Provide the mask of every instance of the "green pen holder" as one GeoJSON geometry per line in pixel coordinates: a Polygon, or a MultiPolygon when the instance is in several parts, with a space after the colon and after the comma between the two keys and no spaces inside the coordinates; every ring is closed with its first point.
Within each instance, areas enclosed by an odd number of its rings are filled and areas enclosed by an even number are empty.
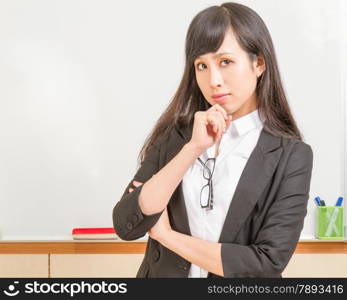
{"type": "Polygon", "coordinates": [[[318,206],[316,212],[316,236],[318,239],[331,240],[344,240],[344,206],[318,206]]]}

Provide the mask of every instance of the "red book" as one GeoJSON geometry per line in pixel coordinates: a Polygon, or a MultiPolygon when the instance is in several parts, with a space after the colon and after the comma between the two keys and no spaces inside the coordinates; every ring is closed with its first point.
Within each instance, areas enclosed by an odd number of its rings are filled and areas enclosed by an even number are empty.
{"type": "Polygon", "coordinates": [[[114,228],[74,228],[72,231],[73,240],[74,239],[119,239],[119,238],[115,232],[114,228]]]}

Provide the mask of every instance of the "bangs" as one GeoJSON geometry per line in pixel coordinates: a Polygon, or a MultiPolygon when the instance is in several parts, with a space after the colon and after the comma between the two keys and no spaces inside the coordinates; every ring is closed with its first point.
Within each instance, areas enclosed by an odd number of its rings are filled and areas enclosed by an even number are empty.
{"type": "Polygon", "coordinates": [[[189,28],[186,39],[186,58],[187,62],[191,62],[195,60],[198,56],[203,55],[210,52],[216,52],[220,47],[224,39],[225,34],[230,27],[230,18],[221,7],[214,6],[199,13],[193,20],[189,28]]]}

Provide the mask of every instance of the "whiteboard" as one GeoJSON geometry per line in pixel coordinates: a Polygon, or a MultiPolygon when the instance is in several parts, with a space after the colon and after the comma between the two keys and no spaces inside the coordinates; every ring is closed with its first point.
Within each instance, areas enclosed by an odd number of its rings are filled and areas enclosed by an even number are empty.
{"type": "MultiPolygon", "coordinates": [[[[71,230],[75,227],[112,227],[112,210],[137,168],[137,156],[146,137],[174,94],[183,73],[185,34],[192,19],[200,10],[223,1],[96,1],[37,0],[27,1],[0,0],[0,240],[71,240],[71,230]]],[[[267,24],[274,42],[283,82],[295,117],[307,143],[313,147],[314,163],[308,211],[301,239],[314,238],[314,196],[318,195],[332,205],[339,195],[345,195],[346,171],[345,149],[346,81],[346,5],[343,0],[328,1],[318,0],[293,1],[259,0],[255,1],[240,1],[257,11],[267,24]]]]}

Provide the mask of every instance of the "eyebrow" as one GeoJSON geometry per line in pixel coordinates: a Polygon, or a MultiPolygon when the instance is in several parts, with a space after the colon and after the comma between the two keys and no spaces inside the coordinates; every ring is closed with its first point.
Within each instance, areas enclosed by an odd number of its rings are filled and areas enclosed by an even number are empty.
{"type": "MultiPolygon", "coordinates": [[[[229,54],[234,55],[233,53],[229,52],[221,52],[223,53],[218,53],[214,55],[213,54],[213,58],[215,58],[225,55],[229,54]]],[[[197,56],[199,57],[196,57],[196,59],[201,59],[201,56],[197,56]]]]}

